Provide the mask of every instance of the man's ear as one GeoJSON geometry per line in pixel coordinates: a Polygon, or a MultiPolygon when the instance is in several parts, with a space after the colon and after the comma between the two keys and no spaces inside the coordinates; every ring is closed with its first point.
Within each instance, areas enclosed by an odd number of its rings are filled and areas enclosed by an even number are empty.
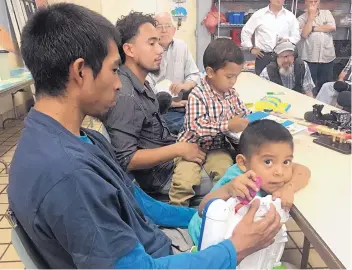
{"type": "Polygon", "coordinates": [[[236,157],[236,162],[238,166],[241,171],[245,172],[247,171],[246,160],[245,156],[241,154],[238,154],[236,157]]]}
{"type": "Polygon", "coordinates": [[[171,35],[174,36],[176,32],[177,28],[173,25],[172,27],[172,31],[171,35]]]}
{"type": "Polygon", "coordinates": [[[70,74],[71,76],[77,84],[81,86],[83,83],[83,79],[86,74],[85,73],[85,62],[83,58],[78,58],[71,64],[70,69],[70,74]]]}
{"type": "Polygon", "coordinates": [[[125,56],[134,57],[134,49],[133,44],[129,43],[124,43],[122,47],[124,52],[127,55],[125,56]]]}
{"type": "Polygon", "coordinates": [[[206,69],[205,70],[208,77],[211,78],[214,76],[214,70],[210,67],[206,67],[206,69]]]}

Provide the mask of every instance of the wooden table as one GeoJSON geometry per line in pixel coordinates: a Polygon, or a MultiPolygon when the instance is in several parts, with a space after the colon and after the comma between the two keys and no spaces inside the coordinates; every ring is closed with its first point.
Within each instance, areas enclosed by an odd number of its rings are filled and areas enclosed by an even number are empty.
{"type": "MultiPolygon", "coordinates": [[[[19,92],[25,92],[24,88],[31,86],[33,84],[33,80],[31,74],[26,69],[22,68],[18,68],[16,69],[11,70],[11,78],[7,80],[4,80],[0,81],[0,98],[4,96],[11,95],[12,97],[12,105],[14,113],[14,118],[10,118],[3,120],[2,127],[5,128],[5,125],[6,121],[16,119],[18,118],[15,101],[15,94],[19,92]]],[[[0,163],[4,165],[7,173],[8,168],[7,163],[0,159],[0,163]]]]}
{"type": "MultiPolygon", "coordinates": [[[[352,195],[351,188],[351,156],[342,154],[328,149],[312,142],[313,138],[309,134],[307,130],[294,135],[295,150],[294,155],[294,161],[308,167],[311,171],[311,179],[307,187],[297,193],[295,196],[294,206],[291,211],[292,216],[300,227],[305,236],[304,250],[302,258],[302,267],[306,264],[308,259],[310,242],[325,262],[330,269],[343,268],[352,268],[351,259],[352,255],[351,244],[351,232],[352,228],[351,219],[352,214],[351,199],[352,195]]],[[[322,103],[314,99],[265,80],[251,73],[244,72],[241,73],[235,86],[243,101],[246,102],[255,102],[265,96],[267,92],[284,92],[287,94],[276,96],[285,102],[289,102],[292,106],[287,113],[293,116],[303,118],[305,111],[312,111],[312,105],[322,103]]],[[[325,105],[323,112],[326,113],[337,108],[325,105]]]]}

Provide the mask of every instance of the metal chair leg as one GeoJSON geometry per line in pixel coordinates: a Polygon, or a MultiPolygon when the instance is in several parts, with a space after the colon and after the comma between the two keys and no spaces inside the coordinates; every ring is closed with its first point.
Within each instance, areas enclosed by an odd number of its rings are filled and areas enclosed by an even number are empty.
{"type": "Polygon", "coordinates": [[[4,120],[2,124],[2,128],[5,129],[5,123],[8,121],[13,120],[17,120],[18,118],[16,106],[15,101],[15,95],[19,92],[25,92],[24,88],[19,90],[11,94],[12,98],[12,103],[14,115],[14,118],[8,118],[4,120]]]}
{"type": "Polygon", "coordinates": [[[303,269],[307,269],[309,257],[310,249],[310,243],[307,237],[304,237],[303,250],[302,252],[301,267],[299,268],[303,269]]]}

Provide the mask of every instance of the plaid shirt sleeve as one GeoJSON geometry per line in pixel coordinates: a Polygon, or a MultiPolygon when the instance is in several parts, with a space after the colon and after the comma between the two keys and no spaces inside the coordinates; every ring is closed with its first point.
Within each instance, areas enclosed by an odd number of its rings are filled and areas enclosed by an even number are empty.
{"type": "Polygon", "coordinates": [[[228,131],[228,121],[226,120],[218,122],[212,121],[209,116],[207,106],[204,99],[202,98],[201,91],[197,91],[197,88],[194,88],[189,96],[186,116],[186,129],[197,135],[201,137],[206,136],[215,136],[220,133],[228,131]]]}
{"type": "Polygon", "coordinates": [[[236,110],[237,115],[238,114],[243,113],[245,113],[245,115],[251,114],[251,109],[250,111],[244,103],[239,96],[239,95],[236,90],[235,92],[234,97],[234,102],[236,110]]]}

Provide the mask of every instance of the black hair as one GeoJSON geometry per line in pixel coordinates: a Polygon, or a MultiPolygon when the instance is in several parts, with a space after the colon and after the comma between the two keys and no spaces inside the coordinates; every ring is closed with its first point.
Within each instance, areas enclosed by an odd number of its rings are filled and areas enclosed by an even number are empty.
{"type": "Polygon", "coordinates": [[[92,68],[94,78],[101,71],[102,64],[108,53],[108,44],[110,40],[115,41],[118,45],[120,42],[120,35],[114,26],[105,18],[99,14],[84,7],[72,4],[64,3],[60,3],[39,10],[27,23],[23,29],[21,40],[21,51],[25,64],[30,71],[33,77],[36,89],[36,95],[39,96],[43,94],[51,96],[59,96],[64,94],[69,75],[69,69],[71,64],[78,58],[83,58],[86,65],[92,68]]]}
{"type": "Polygon", "coordinates": [[[135,37],[138,35],[140,26],[144,24],[149,23],[156,27],[157,23],[152,14],[144,14],[140,12],[131,11],[127,16],[123,16],[119,19],[117,20],[116,25],[117,28],[121,34],[121,46],[119,46],[119,52],[121,57],[122,63],[125,63],[126,57],[122,47],[125,43],[129,42],[135,37]]]}
{"type": "Polygon", "coordinates": [[[289,143],[293,150],[293,138],[291,134],[285,127],[278,123],[272,120],[266,119],[254,121],[248,125],[241,135],[239,143],[239,150],[246,158],[250,158],[252,154],[259,149],[262,145],[270,143],[289,143]]]}
{"type": "Polygon", "coordinates": [[[203,57],[203,62],[204,68],[211,67],[215,71],[224,67],[227,63],[231,62],[240,65],[244,63],[244,56],[241,50],[231,39],[225,38],[219,38],[210,42],[205,51],[203,57]]]}

